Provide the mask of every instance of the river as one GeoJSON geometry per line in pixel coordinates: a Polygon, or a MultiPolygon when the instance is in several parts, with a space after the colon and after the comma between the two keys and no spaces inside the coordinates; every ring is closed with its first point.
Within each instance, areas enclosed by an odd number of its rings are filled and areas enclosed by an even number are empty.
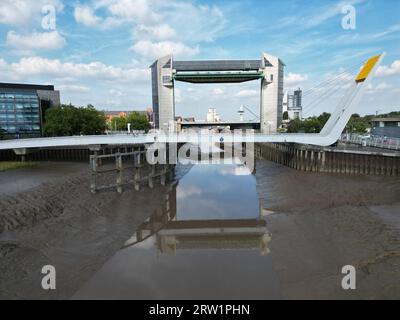
{"type": "Polygon", "coordinates": [[[35,167],[0,173],[0,279],[0,298],[7,299],[239,299],[308,299],[400,298],[400,182],[397,178],[299,172],[261,159],[252,173],[243,165],[223,164],[184,166],[177,166],[176,180],[164,187],[159,185],[154,189],[143,188],[139,193],[128,189],[121,196],[113,190],[92,195],[90,191],[87,164],[55,163],[42,163],[35,167]],[[54,265],[57,271],[57,289],[52,291],[43,290],[40,285],[42,277],[41,268],[47,264],[54,265]],[[343,290],[342,285],[342,267],[346,265],[353,265],[357,271],[357,290],[343,290]]]}

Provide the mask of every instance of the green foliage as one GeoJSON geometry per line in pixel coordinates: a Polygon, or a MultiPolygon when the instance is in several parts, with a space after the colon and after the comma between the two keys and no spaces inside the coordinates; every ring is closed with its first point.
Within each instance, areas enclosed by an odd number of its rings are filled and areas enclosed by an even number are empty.
{"type": "Polygon", "coordinates": [[[380,115],[377,116],[379,117],[385,118],[390,117],[400,117],[400,111],[393,111],[391,112],[386,114],[380,115]]]}
{"type": "Polygon", "coordinates": [[[126,131],[127,129],[127,118],[123,116],[114,116],[109,124],[109,128],[110,130],[119,131],[126,131]]]}
{"type": "Polygon", "coordinates": [[[288,120],[289,118],[288,112],[286,110],[283,114],[283,120],[288,120]]]}
{"type": "Polygon", "coordinates": [[[319,133],[322,129],[326,121],[324,117],[321,118],[317,117],[313,117],[303,120],[295,119],[290,121],[288,125],[287,132],[290,133],[319,133]]]}
{"type": "Polygon", "coordinates": [[[30,167],[37,165],[31,162],[15,162],[5,161],[1,161],[0,164],[0,172],[3,171],[11,170],[16,169],[30,167]]]}
{"type": "Polygon", "coordinates": [[[287,132],[289,133],[293,133],[304,132],[302,128],[302,121],[298,119],[295,119],[290,121],[287,127],[287,132]]]}
{"type": "Polygon", "coordinates": [[[367,132],[367,128],[371,127],[370,126],[370,121],[368,118],[364,117],[360,117],[360,115],[358,114],[353,114],[348,123],[346,126],[345,131],[351,133],[358,133],[363,134],[367,132]]]}
{"type": "Polygon", "coordinates": [[[113,117],[113,118],[109,124],[109,129],[112,130],[122,131],[126,131],[128,127],[128,123],[132,124],[131,125],[131,130],[138,130],[148,132],[150,128],[150,124],[146,116],[147,115],[142,114],[138,112],[132,112],[127,116],[123,116],[113,117]]]}
{"type": "Polygon", "coordinates": [[[5,137],[7,133],[6,130],[5,130],[1,128],[0,129],[0,139],[3,139],[4,135],[5,137]]]}
{"type": "Polygon", "coordinates": [[[127,118],[127,123],[130,123],[131,125],[131,130],[142,130],[146,132],[148,132],[150,128],[150,124],[147,117],[143,114],[141,114],[138,112],[132,112],[127,118]]]}
{"type": "Polygon", "coordinates": [[[70,104],[71,105],[61,105],[57,107],[48,109],[45,114],[44,133],[47,136],[61,136],[84,135],[95,135],[103,133],[106,128],[106,121],[104,113],[97,110],[91,104],[86,107],[80,107],[78,108],[70,104]]]}
{"type": "MultiPolygon", "coordinates": [[[[332,114],[324,112],[320,116],[316,117],[311,117],[304,120],[300,120],[296,119],[289,122],[287,132],[292,133],[319,133],[322,129],[332,114]]],[[[370,121],[373,116],[368,116],[362,117],[358,114],[353,114],[347,125],[345,129],[346,132],[364,134],[370,126],[370,121]]],[[[396,113],[395,111],[390,114],[396,113]]]]}
{"type": "Polygon", "coordinates": [[[318,120],[319,120],[322,127],[324,126],[329,119],[331,115],[330,113],[324,112],[319,116],[318,115],[318,120]]]}

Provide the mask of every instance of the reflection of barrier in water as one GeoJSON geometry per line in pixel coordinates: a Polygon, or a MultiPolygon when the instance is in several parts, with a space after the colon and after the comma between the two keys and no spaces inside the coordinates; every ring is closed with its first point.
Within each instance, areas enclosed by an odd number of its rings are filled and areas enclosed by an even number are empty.
{"type": "Polygon", "coordinates": [[[201,220],[177,220],[177,209],[176,190],[178,183],[176,180],[174,183],[170,184],[163,205],[150,217],[137,228],[134,234],[125,244],[122,248],[125,248],[137,245],[153,237],[160,252],[166,254],[175,254],[178,249],[259,249],[261,255],[266,255],[269,253],[268,244],[271,238],[270,234],[266,226],[266,222],[263,218],[263,214],[260,210],[260,216],[253,219],[235,219],[201,220]]]}
{"type": "Polygon", "coordinates": [[[261,255],[266,255],[269,253],[268,244],[271,238],[266,227],[266,221],[259,219],[231,219],[227,220],[202,220],[180,221],[171,221],[157,233],[157,244],[161,253],[171,254],[175,254],[177,249],[248,249],[259,248],[261,255]]]}

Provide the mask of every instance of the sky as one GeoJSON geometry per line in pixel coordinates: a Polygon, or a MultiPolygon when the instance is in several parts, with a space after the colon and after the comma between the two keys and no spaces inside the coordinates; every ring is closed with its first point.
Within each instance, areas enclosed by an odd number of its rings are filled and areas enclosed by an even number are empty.
{"type": "MultiPolygon", "coordinates": [[[[246,1],[224,0],[211,1],[201,0],[186,1],[176,0],[0,0],[0,82],[52,84],[60,91],[62,102],[80,106],[90,104],[101,110],[143,110],[151,106],[151,79],[149,67],[156,58],[172,53],[178,60],[215,59],[260,59],[262,51],[277,56],[285,63],[285,91],[291,91],[299,87],[304,91],[305,116],[317,115],[333,109],[353,78],[351,71],[356,72],[369,57],[384,52],[388,53],[374,80],[363,97],[360,106],[360,114],[382,113],[400,109],[400,0],[351,0],[347,1],[325,0],[283,0],[246,1]],[[327,80],[326,86],[315,86],[327,80]]],[[[176,83],[176,114],[204,119],[208,108],[215,107],[223,120],[237,120],[239,107],[243,104],[255,113],[259,113],[260,82],[253,81],[240,84],[209,84],[199,85],[176,83]]],[[[251,120],[255,117],[247,111],[246,118],[251,120]]]]}

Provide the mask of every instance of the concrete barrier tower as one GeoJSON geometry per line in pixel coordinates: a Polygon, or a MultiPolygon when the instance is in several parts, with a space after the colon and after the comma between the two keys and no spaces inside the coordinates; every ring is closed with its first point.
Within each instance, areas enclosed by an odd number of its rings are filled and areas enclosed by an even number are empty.
{"type": "Polygon", "coordinates": [[[175,118],[174,81],[180,81],[194,83],[239,83],[257,80],[261,80],[260,115],[260,128],[262,133],[275,133],[280,125],[282,120],[284,64],[279,58],[263,52],[261,60],[215,60],[193,61],[178,61],[174,60],[172,54],[159,59],[151,65],[152,77],[152,84],[153,106],[155,127],[161,129],[170,131],[175,131],[175,118]]]}
{"type": "Polygon", "coordinates": [[[155,127],[164,130],[172,132],[175,131],[175,123],[174,119],[175,115],[174,83],[173,79],[172,68],[173,58],[171,54],[155,61],[150,67],[152,74],[152,89],[153,107],[155,127]]]}
{"type": "Polygon", "coordinates": [[[261,81],[260,114],[260,128],[262,133],[275,133],[280,125],[281,125],[283,112],[283,99],[284,93],[283,89],[284,83],[284,63],[279,58],[263,52],[262,59],[262,64],[264,68],[264,76],[261,81]]]}

